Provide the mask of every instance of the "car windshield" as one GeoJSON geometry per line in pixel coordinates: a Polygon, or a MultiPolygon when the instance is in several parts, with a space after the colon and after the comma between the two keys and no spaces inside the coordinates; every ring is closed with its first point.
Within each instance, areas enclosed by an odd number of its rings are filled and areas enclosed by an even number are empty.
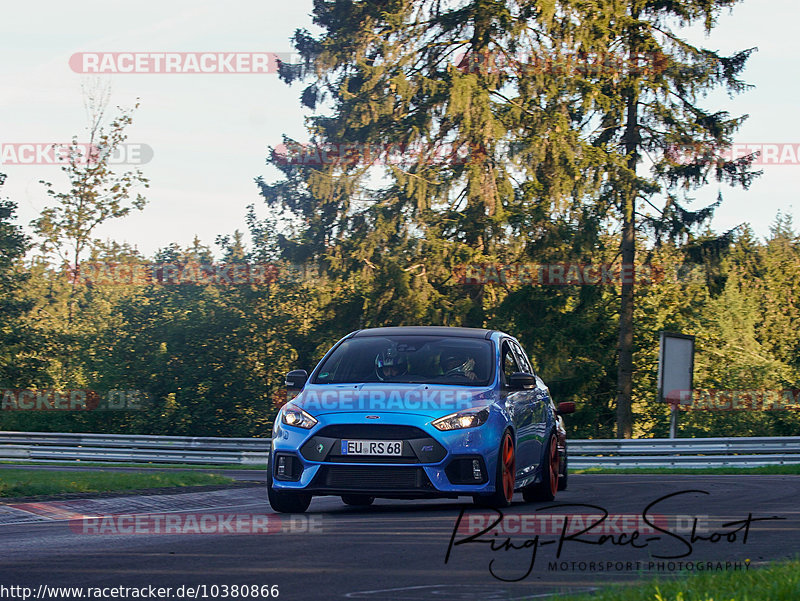
{"type": "Polygon", "coordinates": [[[316,384],[389,382],[479,386],[487,386],[494,374],[493,347],[489,340],[435,336],[368,336],[346,340],[324,361],[312,383],[316,384]]]}

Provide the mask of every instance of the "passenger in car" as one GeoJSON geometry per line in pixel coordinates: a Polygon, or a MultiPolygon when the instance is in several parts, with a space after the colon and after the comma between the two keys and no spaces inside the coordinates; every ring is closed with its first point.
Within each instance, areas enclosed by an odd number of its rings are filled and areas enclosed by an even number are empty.
{"type": "Polygon", "coordinates": [[[467,354],[454,352],[442,355],[440,364],[444,375],[462,375],[471,380],[477,379],[477,375],[474,370],[475,366],[475,359],[467,354]]]}

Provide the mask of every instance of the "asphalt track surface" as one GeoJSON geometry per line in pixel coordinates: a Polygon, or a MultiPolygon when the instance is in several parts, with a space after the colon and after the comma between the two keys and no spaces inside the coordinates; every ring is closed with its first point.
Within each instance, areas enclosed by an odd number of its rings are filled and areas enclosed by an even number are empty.
{"type": "MultiPolygon", "coordinates": [[[[479,522],[490,514],[479,515],[465,497],[461,500],[379,500],[369,508],[347,507],[336,497],[315,498],[304,519],[272,514],[262,486],[165,498],[161,511],[182,511],[185,500],[206,494],[204,511],[243,514],[265,514],[285,531],[266,534],[85,534],[58,519],[0,524],[0,586],[111,587],[173,587],[207,585],[278,585],[282,600],[359,599],[384,600],[502,600],[551,598],[568,591],[588,591],[609,583],[630,583],[656,575],[674,575],[679,562],[692,562],[693,570],[724,569],[757,569],[771,560],[800,555],[800,476],[571,475],[569,490],[560,492],[553,503],[524,503],[518,494],[512,507],[504,510],[503,533],[480,535],[482,541],[456,544],[481,529],[479,522]],[[597,516],[603,508],[611,515],[592,532],[576,536],[589,542],[568,539],[573,532],[560,531],[564,514],[597,516]],[[651,529],[638,518],[652,502],[677,492],[648,509],[649,520],[673,534],[651,529]],[[690,540],[689,527],[696,516],[699,535],[720,540],[690,540]],[[462,530],[452,533],[463,508],[462,530]],[[600,532],[615,536],[598,545],[600,532]],[[655,556],[688,554],[670,559],[655,556]],[[475,529],[466,531],[470,518],[475,529]],[[559,539],[563,544],[557,559],[559,539]]],[[[254,478],[262,473],[236,472],[254,478]]],[[[119,498],[135,505],[136,497],[119,498]]]]}

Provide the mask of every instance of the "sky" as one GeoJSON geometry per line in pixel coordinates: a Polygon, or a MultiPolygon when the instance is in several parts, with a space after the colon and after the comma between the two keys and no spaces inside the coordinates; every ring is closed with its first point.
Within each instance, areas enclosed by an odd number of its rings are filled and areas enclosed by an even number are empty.
{"type": "MultiPolygon", "coordinates": [[[[67,142],[75,136],[84,141],[88,122],[83,90],[97,85],[110,87],[109,114],[140,102],[127,142],[151,148],[153,157],[140,167],[150,182],[145,210],[101,226],[97,236],[131,244],[147,257],[173,242],[186,246],[196,237],[210,246],[218,235],[245,229],[246,206],[254,204],[260,217],[269,213],[253,181],[259,175],[272,182],[279,172],[265,163],[269,146],[280,145],[283,135],[306,140],[304,121],[310,113],[299,106],[300,85],[288,86],[273,73],[120,73],[98,77],[75,72],[69,60],[77,53],[137,52],[240,53],[292,53],[290,38],[298,27],[313,30],[310,0],[286,2],[238,0],[222,3],[197,0],[145,0],[130,4],[83,0],[67,3],[47,0],[34,3],[13,3],[4,7],[0,30],[0,145],[67,142]]],[[[732,99],[721,93],[710,96],[706,106],[750,116],[734,140],[740,144],[768,144],[800,150],[800,121],[794,116],[800,95],[800,37],[796,32],[800,6],[797,0],[745,0],[730,14],[724,13],[709,38],[699,28],[684,32],[688,39],[726,53],[755,46],[760,50],[751,57],[743,79],[756,87],[732,99]]],[[[714,201],[721,190],[724,200],[710,226],[720,232],[748,222],[759,236],[766,236],[778,212],[797,216],[800,163],[788,153],[782,163],[762,165],[764,173],[747,192],[711,184],[697,193],[692,209],[714,201]]],[[[53,164],[9,164],[4,160],[0,168],[8,176],[0,193],[18,203],[18,223],[27,226],[50,202],[39,179],[64,185],[60,167],[53,164]]]]}

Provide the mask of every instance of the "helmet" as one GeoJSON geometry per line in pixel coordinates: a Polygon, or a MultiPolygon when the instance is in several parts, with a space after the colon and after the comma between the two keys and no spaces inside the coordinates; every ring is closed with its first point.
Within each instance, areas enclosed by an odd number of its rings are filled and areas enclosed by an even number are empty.
{"type": "Polygon", "coordinates": [[[460,373],[465,374],[472,371],[475,365],[475,360],[465,353],[461,351],[442,352],[440,363],[441,366],[446,375],[451,374],[460,373]]]}
{"type": "Polygon", "coordinates": [[[408,368],[406,355],[393,348],[389,348],[376,356],[375,362],[376,372],[380,380],[384,380],[388,377],[394,377],[405,374],[408,368]],[[396,372],[388,375],[383,371],[387,368],[394,368],[396,372]]]}

